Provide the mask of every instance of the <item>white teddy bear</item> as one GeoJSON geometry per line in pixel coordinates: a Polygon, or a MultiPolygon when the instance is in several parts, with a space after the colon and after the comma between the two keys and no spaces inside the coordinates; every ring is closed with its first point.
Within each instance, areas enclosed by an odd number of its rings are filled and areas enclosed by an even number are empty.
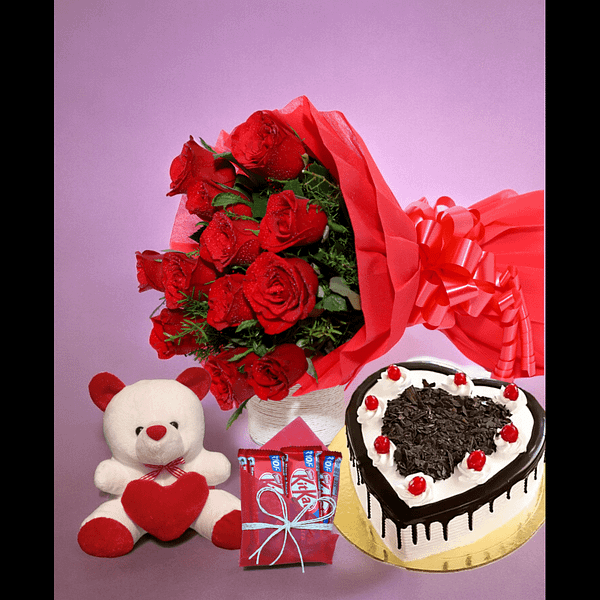
{"type": "Polygon", "coordinates": [[[238,549],[241,541],[241,501],[227,491],[210,488],[227,480],[230,474],[231,464],[223,454],[206,450],[203,445],[205,425],[201,400],[210,388],[210,375],[201,367],[190,367],[174,380],[143,380],[127,386],[111,373],[100,373],[91,380],[89,389],[92,400],[104,413],[104,434],[113,457],[98,464],[94,478],[95,486],[114,497],[99,506],[82,524],[78,536],[78,542],[85,552],[94,556],[115,557],[128,553],[143,534],[149,533],[163,541],[176,540],[186,529],[191,528],[221,548],[238,549]]]}

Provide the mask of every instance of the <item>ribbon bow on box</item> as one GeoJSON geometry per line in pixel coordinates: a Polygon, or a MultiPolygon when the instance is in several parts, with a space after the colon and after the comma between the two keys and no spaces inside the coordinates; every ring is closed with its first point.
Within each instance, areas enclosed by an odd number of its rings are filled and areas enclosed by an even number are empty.
{"type": "Polygon", "coordinates": [[[304,507],[300,505],[298,501],[269,485],[260,487],[262,482],[245,472],[241,472],[242,503],[242,540],[239,566],[246,567],[300,564],[303,572],[305,563],[331,564],[339,535],[332,530],[332,522],[336,507],[335,499],[323,498],[304,507]],[[316,513],[317,506],[323,514],[316,513]]]}
{"type": "MultiPolygon", "coordinates": [[[[332,522],[324,523],[335,514],[336,502],[333,498],[320,498],[317,503],[329,504],[329,510],[320,516],[312,518],[304,519],[307,512],[315,509],[315,504],[308,504],[290,521],[288,515],[288,506],[292,503],[275,488],[268,486],[260,489],[255,496],[258,507],[263,514],[277,520],[280,524],[266,522],[262,521],[242,524],[242,531],[250,531],[266,529],[274,530],[248,558],[253,559],[256,555],[256,565],[260,565],[260,557],[261,553],[271,540],[280,533],[284,534],[280,551],[274,560],[268,566],[276,565],[284,553],[288,536],[295,545],[302,568],[304,573],[304,560],[301,545],[292,533],[291,529],[331,532],[332,522]],[[279,501],[281,509],[281,515],[274,514],[265,508],[260,500],[265,491],[274,494],[279,501]]],[[[284,562],[297,562],[287,560],[284,562]]]]}

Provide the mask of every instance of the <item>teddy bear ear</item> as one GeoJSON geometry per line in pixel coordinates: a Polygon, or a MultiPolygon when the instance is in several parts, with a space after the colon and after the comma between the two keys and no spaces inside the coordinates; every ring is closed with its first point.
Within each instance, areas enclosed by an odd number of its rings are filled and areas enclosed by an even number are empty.
{"type": "Polygon", "coordinates": [[[92,401],[104,412],[111,399],[120,391],[125,387],[125,384],[114,375],[107,372],[102,372],[93,377],[89,384],[89,391],[92,401]]]}
{"type": "Polygon", "coordinates": [[[197,396],[201,401],[209,391],[211,383],[211,378],[209,373],[204,369],[200,367],[190,367],[181,373],[176,379],[176,380],[192,390],[197,396]]]}

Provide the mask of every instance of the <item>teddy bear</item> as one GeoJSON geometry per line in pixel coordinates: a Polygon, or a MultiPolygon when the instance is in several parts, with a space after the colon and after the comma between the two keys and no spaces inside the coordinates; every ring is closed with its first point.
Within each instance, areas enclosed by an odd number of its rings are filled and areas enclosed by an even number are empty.
{"type": "Polygon", "coordinates": [[[89,383],[90,398],[103,413],[103,432],[113,457],[98,464],[94,477],[95,487],[112,496],[83,521],[78,534],[79,545],[88,554],[101,557],[116,557],[129,553],[142,535],[149,533],[163,541],[175,540],[191,528],[220,548],[239,549],[241,542],[241,501],[226,491],[213,488],[228,479],[231,469],[230,461],[221,453],[204,449],[205,420],[201,401],[210,388],[211,377],[202,367],[190,367],[174,379],[142,380],[128,386],[110,373],[98,373],[89,383]]]}

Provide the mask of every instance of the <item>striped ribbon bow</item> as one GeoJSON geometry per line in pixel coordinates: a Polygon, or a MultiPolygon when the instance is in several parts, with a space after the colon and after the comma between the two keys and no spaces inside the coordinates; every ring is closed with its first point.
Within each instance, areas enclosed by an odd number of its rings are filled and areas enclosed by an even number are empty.
{"type": "Polygon", "coordinates": [[[440,197],[432,208],[424,198],[407,206],[406,213],[415,225],[420,252],[421,274],[418,290],[409,325],[422,324],[429,329],[449,329],[456,325],[455,314],[498,320],[504,332],[500,354],[492,374],[494,378],[512,380],[519,348],[521,352],[521,368],[530,376],[535,375],[536,367],[531,322],[519,281],[517,268],[511,265],[503,271],[497,269],[495,255],[481,247],[485,238],[485,227],[481,221],[479,211],[458,206],[449,197],[440,197]]]}
{"type": "Polygon", "coordinates": [[[177,478],[179,478],[186,473],[178,467],[186,462],[182,456],[164,465],[143,464],[144,466],[153,470],[140,478],[142,480],[155,480],[163,470],[167,470],[172,475],[177,478]]]}

